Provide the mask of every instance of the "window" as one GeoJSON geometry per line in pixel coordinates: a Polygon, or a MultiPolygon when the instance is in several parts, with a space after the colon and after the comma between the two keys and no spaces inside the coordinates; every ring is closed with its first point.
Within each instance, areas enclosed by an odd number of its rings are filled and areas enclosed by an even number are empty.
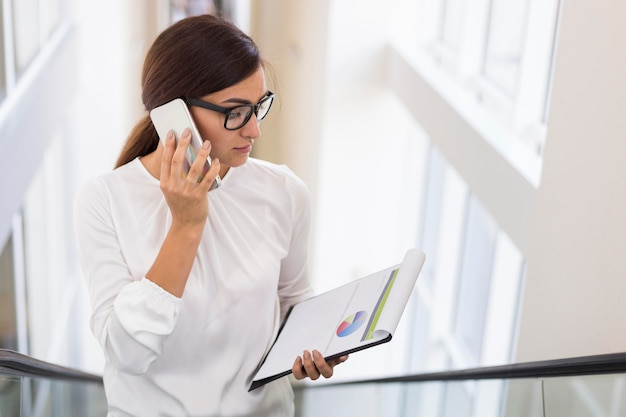
{"type": "Polygon", "coordinates": [[[41,0],[41,15],[43,16],[43,20],[45,35],[46,37],[50,37],[50,36],[59,25],[61,21],[61,17],[63,10],[63,0],[41,0]]]}
{"type": "MultiPolygon", "coordinates": [[[[59,313],[65,309],[58,306],[71,306],[71,298],[66,294],[73,294],[69,273],[59,268],[75,261],[66,254],[68,245],[59,242],[71,242],[67,234],[71,232],[69,225],[58,212],[71,217],[71,211],[65,203],[68,195],[61,178],[65,179],[66,170],[73,165],[66,160],[54,161],[44,174],[47,186],[37,189],[40,199],[33,198],[27,189],[39,184],[39,180],[33,180],[34,172],[41,172],[40,165],[28,170],[16,170],[20,187],[8,187],[12,204],[17,200],[21,202],[21,208],[11,216],[0,219],[4,227],[11,222],[12,237],[4,250],[0,264],[0,347],[10,347],[23,353],[61,363],[70,363],[62,355],[72,353],[62,345],[70,339],[61,332],[70,329],[70,321],[59,313]],[[38,223],[41,217],[32,215],[37,211],[48,216],[43,223],[38,223]],[[27,205],[30,199],[38,205],[27,205]],[[45,253],[41,247],[52,248],[45,253]],[[42,273],[34,277],[33,271],[42,273]]],[[[57,97],[54,90],[66,85],[71,87],[73,77],[66,76],[75,72],[68,66],[75,64],[73,54],[67,54],[75,47],[69,27],[71,13],[66,8],[67,0],[11,0],[2,2],[3,24],[2,61],[0,67],[3,93],[14,99],[3,103],[3,114],[9,116],[1,121],[5,130],[11,131],[11,126],[24,125],[23,121],[29,118],[23,109],[37,109],[57,97]]],[[[44,155],[66,120],[55,116],[55,111],[37,111],[37,122],[29,129],[25,129],[22,142],[36,146],[30,146],[35,161],[50,159],[44,155]]],[[[20,160],[24,150],[19,147],[8,153],[10,160],[20,160]]],[[[63,88],[68,100],[72,98],[73,90],[63,88]]],[[[72,154],[65,147],[61,150],[69,158],[72,154]]]]}
{"type": "MultiPolygon", "coordinates": [[[[5,58],[5,48],[4,43],[5,43],[3,26],[0,24],[0,98],[4,98],[6,96],[7,92],[6,72],[5,65],[6,67],[5,58]]],[[[0,22],[4,22],[4,8],[3,3],[0,2],[0,22]]]]}
{"type": "Polygon", "coordinates": [[[0,254],[0,348],[17,350],[17,325],[14,275],[14,263],[13,236],[9,237],[0,254]]]}
{"type": "Polygon", "coordinates": [[[441,41],[455,51],[459,50],[461,45],[463,14],[463,8],[464,0],[443,0],[443,7],[441,27],[441,41]]]}
{"type": "Polygon", "coordinates": [[[481,358],[482,345],[491,280],[491,275],[496,235],[496,224],[475,197],[470,197],[467,215],[465,236],[463,240],[463,251],[461,257],[461,265],[458,284],[458,297],[454,333],[465,354],[469,364],[478,365],[481,358]]]}
{"type": "MultiPolygon", "coordinates": [[[[60,300],[68,299],[75,283],[70,262],[72,245],[71,225],[72,219],[72,209],[67,198],[60,197],[67,195],[69,158],[65,137],[59,135],[47,148],[43,161],[26,191],[23,203],[25,276],[28,319],[27,328],[30,354],[37,357],[45,357],[50,354],[52,342],[63,329],[59,323],[65,323],[68,328],[72,324],[66,316],[68,310],[58,307],[68,305],[60,300]],[[67,242],[61,246],[57,242],[67,242]]],[[[71,346],[71,335],[64,335],[64,342],[71,346]]]]}
{"type": "MultiPolygon", "coordinates": [[[[441,211],[444,172],[445,166],[445,160],[439,151],[433,147],[430,154],[426,188],[424,198],[424,214],[422,223],[423,225],[421,246],[424,252],[434,259],[437,253],[437,249],[441,211]]],[[[423,282],[428,286],[432,285],[432,282],[435,271],[433,262],[426,262],[421,273],[423,282]]]]}
{"type": "Polygon", "coordinates": [[[237,24],[244,32],[248,32],[250,8],[250,0],[170,0],[170,20],[172,23],[186,17],[204,14],[210,14],[223,16],[224,18],[237,24]]]}
{"type": "Polygon", "coordinates": [[[470,2],[461,0],[433,0],[422,2],[418,25],[424,27],[417,35],[418,48],[411,59],[422,76],[474,129],[533,184],[538,186],[541,170],[541,160],[545,138],[549,103],[552,66],[558,23],[560,0],[479,0],[470,2]]]}
{"type": "Polygon", "coordinates": [[[22,73],[34,58],[40,47],[40,10],[37,0],[13,0],[12,4],[13,10],[13,23],[14,37],[15,59],[15,69],[18,74],[22,73]]]}
{"type": "MultiPolygon", "coordinates": [[[[523,282],[525,262],[523,255],[445,157],[440,150],[432,145],[429,155],[426,182],[422,195],[424,210],[421,245],[428,257],[419,278],[411,313],[411,337],[408,342],[409,354],[407,365],[408,372],[424,372],[508,363],[511,359],[512,349],[517,321],[520,289],[523,282]]],[[[485,391],[467,383],[459,384],[447,384],[445,389],[434,389],[420,400],[420,409],[440,410],[440,415],[454,415],[460,411],[469,412],[475,403],[487,404],[496,408],[501,400],[502,387],[498,384],[485,391]]]]}
{"type": "Polygon", "coordinates": [[[517,91],[521,66],[523,41],[525,33],[528,0],[492,0],[490,9],[489,17],[487,43],[485,56],[484,71],[485,76],[491,80],[509,96],[514,97],[517,91]]]}

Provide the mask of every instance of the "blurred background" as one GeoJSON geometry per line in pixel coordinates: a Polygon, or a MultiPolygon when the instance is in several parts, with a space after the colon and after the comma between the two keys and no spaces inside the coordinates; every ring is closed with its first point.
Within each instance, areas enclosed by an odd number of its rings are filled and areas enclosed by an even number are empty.
{"type": "MultiPolygon", "coordinates": [[[[289,166],[309,185],[313,204],[310,268],[316,291],[324,291],[400,262],[407,248],[421,247],[428,259],[392,343],[356,354],[336,371],[334,381],[626,351],[625,315],[626,273],[626,54],[624,50],[626,3],[607,0],[580,2],[569,0],[236,0],[3,0],[0,4],[0,143],[3,157],[0,166],[0,347],[16,350],[36,358],[97,373],[103,369],[100,350],[88,327],[90,309],[77,259],[72,214],[74,193],[84,180],[111,170],[129,131],[144,113],[140,98],[140,76],[144,55],[155,36],[172,22],[192,14],[221,13],[254,37],[271,66],[267,82],[279,98],[262,126],[263,136],[255,145],[253,156],[289,166]]],[[[469,401],[478,393],[460,387],[462,397],[469,401]]]]}

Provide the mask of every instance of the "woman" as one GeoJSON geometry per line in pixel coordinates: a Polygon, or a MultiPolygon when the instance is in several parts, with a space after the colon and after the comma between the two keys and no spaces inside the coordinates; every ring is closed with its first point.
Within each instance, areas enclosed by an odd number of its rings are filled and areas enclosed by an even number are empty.
{"type": "MultiPolygon", "coordinates": [[[[120,156],[115,170],[86,184],[76,196],[76,226],[83,267],[92,305],[91,326],[105,353],[104,383],[111,416],[293,416],[293,393],[286,377],[248,393],[254,371],[276,335],[281,317],[291,305],[312,295],[306,270],[309,211],[309,198],[305,185],[288,168],[249,158],[252,145],[260,136],[259,123],[269,109],[274,96],[266,87],[263,62],[253,41],[233,25],[213,16],[205,15],[184,19],[165,30],[155,41],[147,55],[142,73],[143,103],[148,111],[177,97],[186,98],[204,143],[187,176],[183,171],[184,154],[190,138],[186,131],[177,142],[170,132],[163,146],[147,115],[134,127],[120,156]],[[213,161],[210,171],[201,179],[203,160],[210,156],[213,161]],[[220,188],[208,192],[218,173],[222,179],[220,188]]],[[[294,359],[293,374],[298,379],[332,375],[334,366],[347,358],[327,363],[316,350],[294,359]]]]}

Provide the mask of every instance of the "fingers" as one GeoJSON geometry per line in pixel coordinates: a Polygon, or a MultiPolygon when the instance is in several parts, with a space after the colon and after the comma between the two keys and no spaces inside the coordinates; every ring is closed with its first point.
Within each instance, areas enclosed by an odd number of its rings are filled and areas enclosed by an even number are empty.
{"type": "Polygon", "coordinates": [[[330,378],[333,374],[333,367],[328,363],[326,361],[320,352],[315,349],[312,354],[313,359],[315,368],[319,373],[317,376],[320,374],[326,378],[330,378]]]}
{"type": "Polygon", "coordinates": [[[311,354],[309,351],[304,351],[302,357],[297,357],[292,368],[292,372],[295,378],[299,380],[308,377],[313,380],[318,379],[321,373],[318,370],[311,354]]]}
{"type": "MultiPolygon", "coordinates": [[[[319,356],[315,355],[311,355],[310,351],[303,351],[303,364],[304,370],[309,378],[312,380],[317,380],[320,376],[322,370],[317,368],[317,362],[315,362],[315,359],[319,360],[319,356]]],[[[321,365],[325,365],[325,362],[321,365]]],[[[332,374],[332,368],[331,370],[331,376],[332,374]]]]}
{"type": "Polygon", "coordinates": [[[303,368],[303,363],[302,359],[299,355],[294,362],[294,363],[292,367],[292,372],[295,378],[298,380],[305,379],[306,375],[303,368]]]}
{"type": "Polygon", "coordinates": [[[189,183],[194,187],[200,184],[200,188],[209,190],[215,179],[218,175],[220,166],[219,161],[215,160],[208,171],[205,169],[206,162],[210,157],[211,145],[209,141],[204,141],[200,149],[195,153],[190,150],[190,145],[192,137],[189,129],[185,129],[176,145],[175,135],[173,131],[168,132],[165,142],[165,148],[162,159],[161,166],[161,180],[162,184],[182,184],[189,183]],[[189,171],[185,172],[185,167],[189,167],[189,171]],[[192,160],[191,166],[186,162],[192,160]]]}
{"type": "Polygon", "coordinates": [[[161,163],[161,170],[160,177],[162,181],[166,183],[169,179],[171,175],[171,161],[176,148],[174,132],[170,130],[167,134],[165,142],[165,147],[162,158],[161,163]]]}
{"type": "Polygon", "coordinates": [[[182,133],[175,148],[174,152],[171,159],[171,175],[177,178],[184,177],[184,169],[186,153],[191,140],[191,133],[189,129],[185,129],[182,133]]]}
{"type": "Polygon", "coordinates": [[[209,154],[210,147],[210,143],[205,140],[195,156],[195,158],[191,155],[191,151],[187,148],[185,150],[188,154],[189,160],[193,161],[190,166],[187,174],[187,178],[192,181],[199,182],[204,174],[203,169],[206,161],[209,154]]]}
{"type": "Polygon", "coordinates": [[[209,171],[205,175],[202,182],[209,191],[211,189],[215,180],[219,174],[220,170],[220,160],[216,158],[212,160],[209,171]]]}
{"type": "Polygon", "coordinates": [[[345,355],[334,359],[329,362],[330,366],[334,367],[335,366],[346,361],[347,360],[349,356],[347,355],[345,355]]]}
{"type": "Polygon", "coordinates": [[[169,184],[171,180],[176,183],[183,177],[185,156],[186,151],[191,139],[191,135],[189,130],[185,129],[178,141],[177,145],[174,131],[170,130],[167,134],[165,142],[165,150],[164,150],[161,162],[161,175],[160,173],[161,184],[169,184]]]}
{"type": "Polygon", "coordinates": [[[304,351],[302,357],[297,357],[292,368],[292,372],[295,378],[299,380],[308,377],[313,380],[317,380],[320,376],[324,376],[324,378],[331,378],[334,372],[334,366],[346,361],[349,357],[346,355],[333,359],[327,362],[319,351],[315,350],[311,353],[308,351],[304,351]]]}

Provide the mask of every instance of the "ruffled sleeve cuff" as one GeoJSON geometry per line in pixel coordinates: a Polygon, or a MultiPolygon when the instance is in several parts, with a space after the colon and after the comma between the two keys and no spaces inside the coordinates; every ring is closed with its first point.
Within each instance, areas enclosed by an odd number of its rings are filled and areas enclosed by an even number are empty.
{"type": "Polygon", "coordinates": [[[114,303],[115,314],[120,324],[130,337],[155,353],[160,354],[163,338],[171,333],[176,325],[180,310],[181,300],[145,277],[140,280],[127,285],[118,295],[114,303]]]}

